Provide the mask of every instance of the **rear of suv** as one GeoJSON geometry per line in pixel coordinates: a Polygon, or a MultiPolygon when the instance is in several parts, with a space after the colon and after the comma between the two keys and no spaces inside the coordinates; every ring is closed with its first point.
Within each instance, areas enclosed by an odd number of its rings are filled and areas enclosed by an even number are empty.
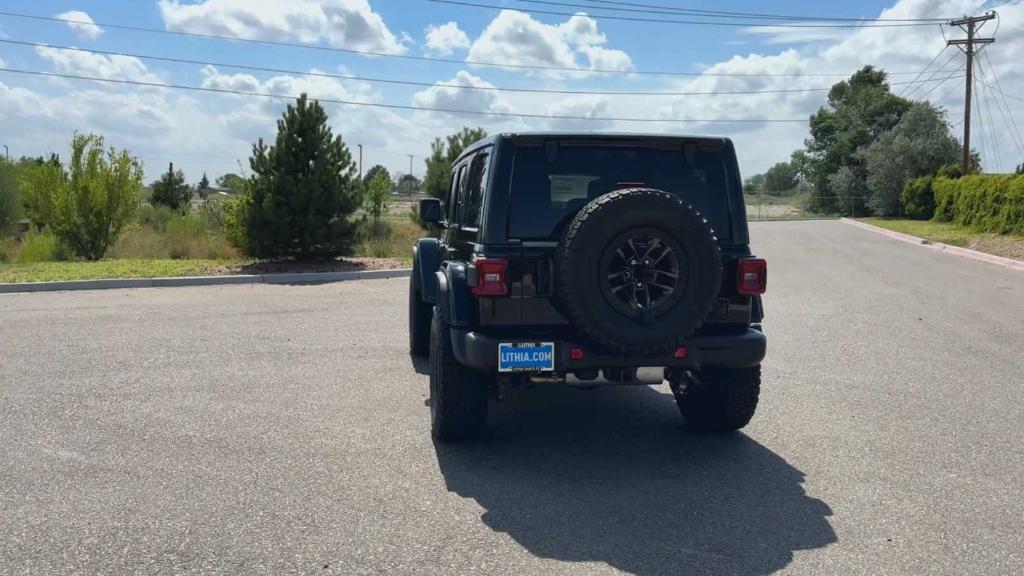
{"type": "Polygon", "coordinates": [[[432,432],[441,441],[474,438],[485,429],[489,403],[507,388],[524,384],[589,386],[669,383],[687,427],[700,432],[728,432],[744,427],[755,413],[760,387],[760,365],[766,350],[761,299],[766,287],[767,263],[751,254],[740,177],[732,142],[722,138],[581,134],[499,134],[469,146],[454,164],[447,198],[421,200],[420,219],[439,230],[438,238],[421,238],[415,247],[409,295],[410,353],[430,356],[432,432]]]}

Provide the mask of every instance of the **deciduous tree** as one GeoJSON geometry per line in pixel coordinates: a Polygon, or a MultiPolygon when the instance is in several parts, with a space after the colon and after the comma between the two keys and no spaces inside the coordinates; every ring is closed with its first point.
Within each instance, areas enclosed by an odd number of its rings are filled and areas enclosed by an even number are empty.
{"type": "Polygon", "coordinates": [[[379,222],[382,215],[387,212],[391,194],[391,182],[385,170],[384,172],[377,172],[366,182],[365,191],[365,209],[373,218],[375,223],[379,222]]]}
{"type": "Polygon", "coordinates": [[[126,150],[104,149],[102,136],[76,134],[72,142],[71,158],[67,171],[59,163],[46,162],[28,167],[22,181],[22,191],[30,218],[44,225],[66,246],[80,256],[89,260],[98,260],[104,256],[136,213],[143,174],[141,167],[126,150]]]}
{"type": "MultiPolygon", "coordinates": [[[[834,85],[829,92],[826,105],[813,114],[810,120],[810,136],[806,141],[809,173],[816,192],[809,206],[815,210],[826,212],[840,212],[851,199],[836,199],[830,179],[844,167],[852,169],[843,175],[842,179],[862,174],[863,157],[856,153],[897,125],[905,112],[910,108],[911,102],[890,92],[885,72],[867,65],[848,79],[834,85]]],[[[843,186],[849,191],[861,186],[843,186]]],[[[863,204],[858,199],[854,204],[863,204]]]]}
{"type": "Polygon", "coordinates": [[[927,102],[915,102],[903,115],[899,123],[891,130],[883,134],[864,150],[863,155],[867,171],[868,205],[874,213],[883,216],[897,215],[900,211],[900,195],[906,183],[915,178],[933,175],[944,165],[954,162],[962,156],[960,143],[950,134],[944,112],[927,102]]]}

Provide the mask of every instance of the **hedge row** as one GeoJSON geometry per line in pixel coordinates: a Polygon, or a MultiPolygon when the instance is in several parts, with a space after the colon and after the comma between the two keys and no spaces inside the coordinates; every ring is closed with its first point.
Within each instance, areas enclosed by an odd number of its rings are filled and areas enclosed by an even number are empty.
{"type": "Polygon", "coordinates": [[[906,183],[900,195],[900,200],[903,210],[903,215],[909,218],[919,220],[928,220],[932,218],[935,210],[935,201],[932,187],[933,177],[929,176],[911,180],[906,183]]]}
{"type": "Polygon", "coordinates": [[[934,220],[954,223],[983,232],[1024,234],[1024,175],[970,175],[958,179],[934,178],[931,183],[935,203],[934,220]]]}

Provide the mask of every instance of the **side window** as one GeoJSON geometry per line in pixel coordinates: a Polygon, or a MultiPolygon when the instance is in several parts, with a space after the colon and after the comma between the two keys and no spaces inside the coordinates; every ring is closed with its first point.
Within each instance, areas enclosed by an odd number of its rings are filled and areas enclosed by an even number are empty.
{"type": "Polygon", "coordinates": [[[475,155],[469,167],[462,218],[460,222],[464,227],[477,229],[480,225],[482,201],[487,183],[491,153],[489,149],[484,149],[475,155]]]}
{"type": "Polygon", "coordinates": [[[461,213],[461,206],[463,199],[463,195],[466,167],[464,163],[453,169],[453,175],[449,197],[449,202],[447,208],[448,221],[455,224],[459,223],[459,216],[461,213]]]}

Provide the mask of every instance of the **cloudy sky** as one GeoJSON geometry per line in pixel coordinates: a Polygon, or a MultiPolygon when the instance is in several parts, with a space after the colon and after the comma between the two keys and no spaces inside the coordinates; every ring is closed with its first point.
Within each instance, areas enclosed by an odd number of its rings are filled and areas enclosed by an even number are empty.
{"type": "MultiPolygon", "coordinates": [[[[393,171],[409,171],[409,154],[414,155],[413,173],[422,175],[430,140],[467,124],[485,126],[490,132],[556,129],[728,135],[736,141],[745,175],[761,171],[800,146],[807,133],[806,121],[763,123],[755,120],[804,120],[825,101],[823,91],[722,95],[612,95],[607,92],[673,93],[826,88],[842,76],[799,76],[850,73],[869,63],[893,72],[892,83],[913,81],[946,45],[939,26],[844,29],[686,25],[601,18],[601,14],[667,20],[686,20],[684,15],[610,12],[591,0],[562,0],[563,5],[512,0],[479,0],[503,10],[412,0],[138,0],[126,3],[97,0],[5,0],[3,12],[74,20],[74,24],[0,15],[0,68],[288,96],[306,92],[312,97],[348,102],[327,104],[333,126],[352,148],[364,145],[364,167],[380,162],[393,171]],[[111,25],[272,41],[300,46],[249,43],[122,29],[111,25]],[[588,92],[580,94],[458,89],[449,85],[588,92]],[[191,61],[180,62],[61,49],[57,46],[191,61]],[[377,105],[483,112],[475,115],[386,107],[377,105]],[[276,69],[271,71],[232,68],[227,64],[276,69]],[[643,74],[652,71],[686,73],[691,75],[643,74]],[[413,82],[410,86],[374,80],[413,82]],[[637,123],[609,118],[644,119],[637,123]]],[[[26,75],[0,70],[0,140],[14,156],[65,152],[73,130],[102,133],[114,146],[127,147],[144,161],[150,179],[173,161],[193,180],[240,169],[257,137],[272,138],[284,101],[259,97],[26,75]]],[[[815,6],[813,14],[803,0],[743,1],[714,2],[714,10],[870,18],[936,18],[998,10],[998,40],[981,60],[989,84],[997,81],[1005,94],[1024,96],[1024,9],[1021,2],[981,2],[974,0],[859,0],[815,6]]],[[[1002,98],[985,89],[974,137],[987,169],[1010,170],[1020,160],[1002,98]]],[[[963,115],[963,79],[939,83],[964,62],[951,47],[936,59],[930,70],[945,69],[929,84],[895,85],[893,90],[942,104],[955,124],[963,115]]],[[[1008,98],[1005,102],[1024,129],[1024,101],[1008,98]]],[[[692,1],[658,0],[650,5],[712,8],[692,1]]],[[[997,30],[994,21],[983,32],[997,30]]]]}

